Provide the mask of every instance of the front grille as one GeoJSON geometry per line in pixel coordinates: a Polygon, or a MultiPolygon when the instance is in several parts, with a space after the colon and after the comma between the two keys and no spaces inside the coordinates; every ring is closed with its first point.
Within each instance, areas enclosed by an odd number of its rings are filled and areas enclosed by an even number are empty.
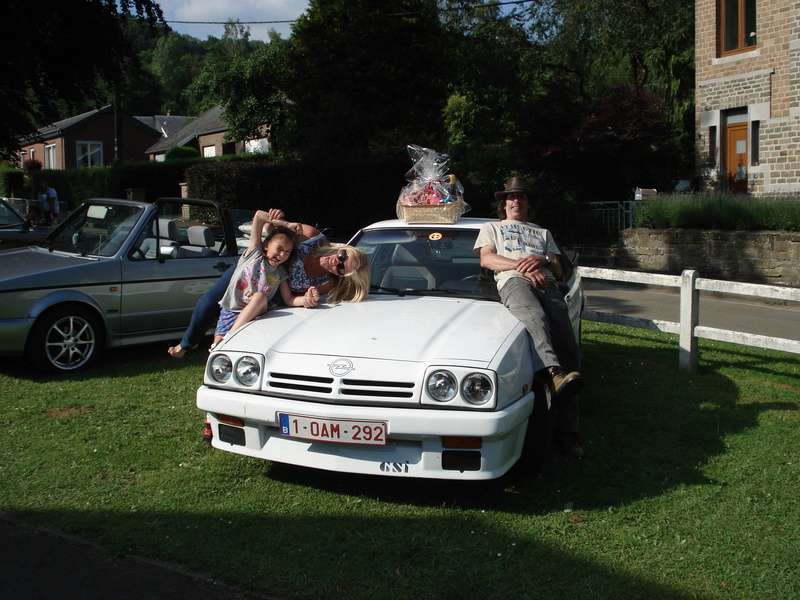
{"type": "Polygon", "coordinates": [[[348,379],[341,380],[342,385],[341,390],[342,395],[359,396],[376,396],[395,398],[412,398],[414,385],[413,383],[362,380],[348,379]]]}
{"type": "Polygon", "coordinates": [[[408,403],[415,402],[416,392],[414,382],[383,381],[313,376],[286,373],[268,372],[264,391],[280,391],[288,395],[331,401],[349,401],[361,403],[373,399],[377,402],[392,400],[408,403]]]}

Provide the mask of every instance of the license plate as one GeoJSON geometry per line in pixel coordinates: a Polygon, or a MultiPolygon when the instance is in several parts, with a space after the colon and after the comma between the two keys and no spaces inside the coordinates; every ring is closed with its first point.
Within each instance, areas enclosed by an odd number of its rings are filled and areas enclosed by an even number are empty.
{"type": "Polygon", "coordinates": [[[386,445],[386,437],[387,427],[386,422],[328,419],[281,413],[279,413],[279,427],[281,435],[296,438],[344,443],[375,445],[386,445]]]}

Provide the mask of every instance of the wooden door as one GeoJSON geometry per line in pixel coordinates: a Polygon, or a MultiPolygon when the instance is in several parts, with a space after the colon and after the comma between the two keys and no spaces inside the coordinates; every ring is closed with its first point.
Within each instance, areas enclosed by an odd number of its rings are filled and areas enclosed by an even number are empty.
{"type": "Polygon", "coordinates": [[[739,193],[747,193],[748,189],[748,142],[747,138],[748,130],[747,122],[741,123],[728,124],[726,130],[727,145],[726,146],[726,165],[729,190],[739,193]]]}

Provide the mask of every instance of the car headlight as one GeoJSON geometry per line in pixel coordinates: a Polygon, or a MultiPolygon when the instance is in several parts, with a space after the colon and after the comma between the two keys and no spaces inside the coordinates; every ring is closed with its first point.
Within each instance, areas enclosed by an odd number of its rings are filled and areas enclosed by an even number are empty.
{"type": "Polygon", "coordinates": [[[446,402],[452,400],[455,396],[458,388],[456,378],[451,372],[443,370],[439,370],[430,374],[426,383],[428,395],[435,400],[441,402],[446,402]]]}
{"type": "Polygon", "coordinates": [[[209,374],[217,383],[225,383],[230,379],[232,372],[232,363],[230,358],[223,354],[218,354],[213,358],[209,367],[209,374]]]}
{"type": "Polygon", "coordinates": [[[484,374],[480,373],[471,373],[463,379],[461,386],[461,391],[465,400],[471,404],[476,405],[482,405],[487,403],[491,398],[493,392],[491,379],[484,374]]]}
{"type": "Polygon", "coordinates": [[[250,356],[245,356],[236,363],[236,378],[241,384],[249,387],[255,384],[260,376],[260,364],[256,359],[250,356]]]}

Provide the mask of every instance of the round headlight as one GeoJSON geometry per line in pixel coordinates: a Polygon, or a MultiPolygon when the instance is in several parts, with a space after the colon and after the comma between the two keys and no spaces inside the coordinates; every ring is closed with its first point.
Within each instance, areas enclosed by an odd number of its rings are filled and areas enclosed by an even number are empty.
{"type": "Polygon", "coordinates": [[[246,356],[239,360],[236,364],[236,378],[242,385],[251,386],[259,379],[260,373],[260,367],[259,363],[254,357],[246,356]]]}
{"type": "Polygon", "coordinates": [[[225,383],[230,379],[232,371],[232,364],[230,358],[223,354],[218,354],[212,360],[209,369],[209,373],[212,378],[219,383],[225,383]]]}
{"type": "Polygon", "coordinates": [[[491,399],[492,393],[492,382],[490,378],[484,374],[480,373],[473,373],[464,378],[461,388],[462,394],[465,400],[471,404],[476,405],[481,405],[485,404],[491,399]]]}
{"type": "Polygon", "coordinates": [[[448,371],[439,370],[434,372],[428,377],[427,384],[427,390],[430,397],[439,402],[446,402],[451,400],[455,397],[457,390],[457,384],[455,376],[448,371]]]}

